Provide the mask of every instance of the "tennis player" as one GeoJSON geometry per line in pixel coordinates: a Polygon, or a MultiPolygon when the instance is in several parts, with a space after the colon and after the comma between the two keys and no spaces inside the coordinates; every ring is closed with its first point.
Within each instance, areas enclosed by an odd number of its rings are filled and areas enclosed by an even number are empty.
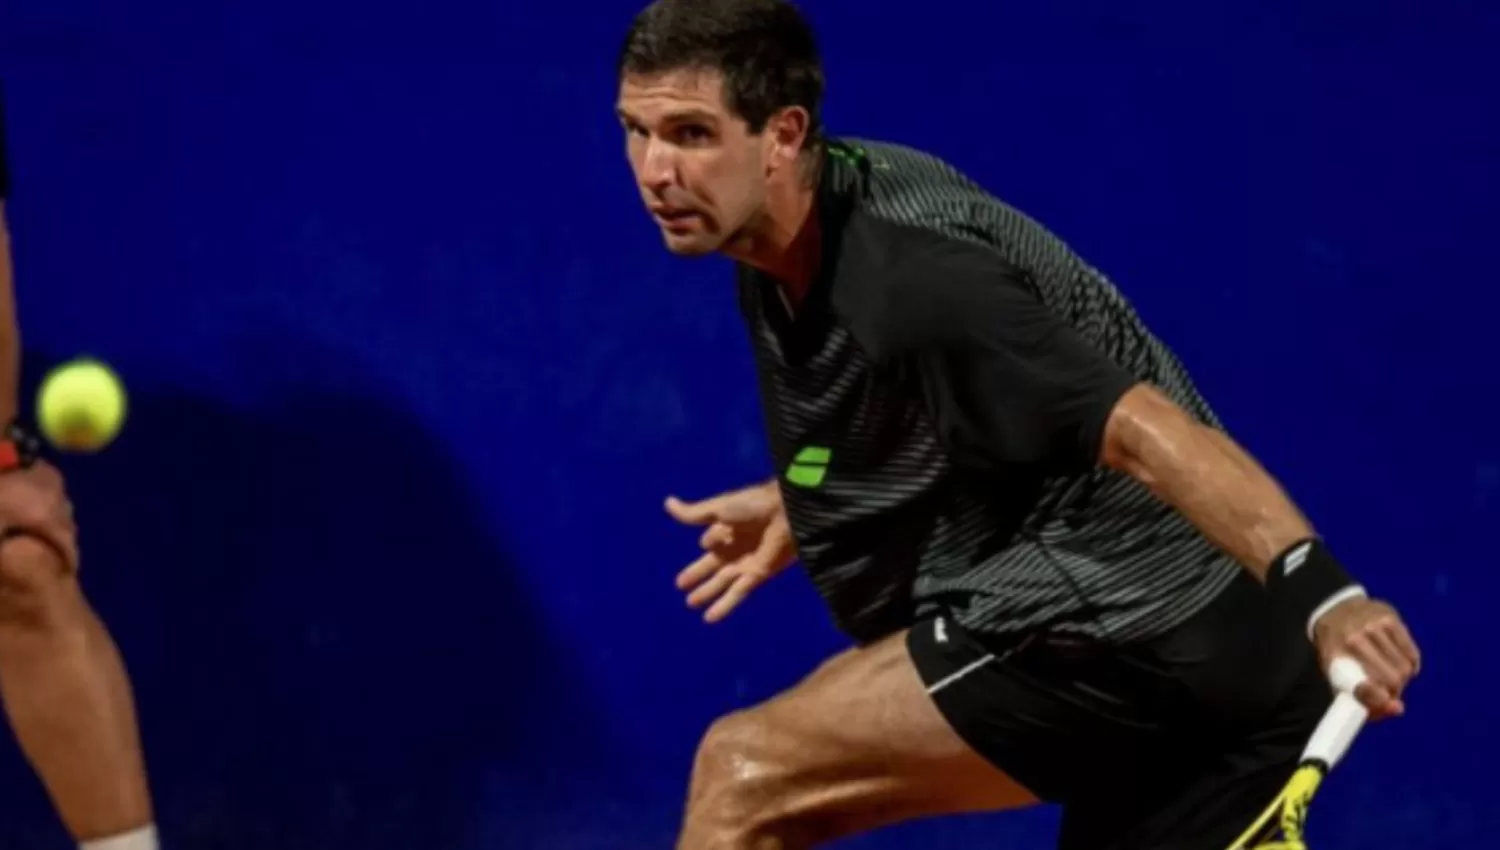
{"type": "Polygon", "coordinates": [[[1273,478],[1227,435],[1176,356],[1144,326],[1120,291],[1056,237],[937,158],[898,145],[825,136],[818,116],[824,80],[812,32],[785,0],[657,0],[633,19],[620,56],[617,109],[637,186],[670,251],[680,256],[724,255],[736,262],[738,298],[754,351],[777,477],[697,502],[668,498],[667,511],[701,531],[702,556],[679,574],[678,585],[711,622],[722,619],[757,586],[800,559],[837,624],[856,644],[771,701],[717,720],[700,743],[679,848],[803,848],[911,818],[1057,802],[1064,808],[1060,845],[1067,850],[1225,848],[1280,790],[1331,694],[1323,669],[1335,654],[1353,655],[1371,676],[1358,693],[1377,719],[1404,712],[1403,692],[1419,665],[1419,653],[1396,611],[1365,593],[1273,478]]]}
{"type": "MultiPolygon", "coordinates": [[[[0,435],[0,695],[14,734],[72,837],[86,850],[158,850],[129,681],[115,644],[87,601],[78,582],[76,530],[61,475],[42,461],[22,466],[36,442],[13,425],[0,435]]],[[[9,186],[4,140],[3,102],[0,98],[0,422],[11,423],[17,414],[20,348],[15,312],[10,246],[4,208],[9,186]]]]}

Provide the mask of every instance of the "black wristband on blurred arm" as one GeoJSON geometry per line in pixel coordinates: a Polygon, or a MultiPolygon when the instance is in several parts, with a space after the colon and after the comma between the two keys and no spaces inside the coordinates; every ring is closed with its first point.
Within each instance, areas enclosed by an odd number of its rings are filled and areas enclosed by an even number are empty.
{"type": "Polygon", "coordinates": [[[1319,538],[1311,538],[1294,544],[1272,561],[1265,585],[1272,595],[1290,604],[1300,617],[1305,618],[1307,636],[1311,639],[1316,621],[1334,607],[1349,599],[1366,595],[1365,589],[1354,581],[1319,538]]]}
{"type": "Polygon", "coordinates": [[[0,431],[0,473],[27,468],[34,464],[40,458],[41,442],[39,438],[18,421],[14,421],[0,431]]]}

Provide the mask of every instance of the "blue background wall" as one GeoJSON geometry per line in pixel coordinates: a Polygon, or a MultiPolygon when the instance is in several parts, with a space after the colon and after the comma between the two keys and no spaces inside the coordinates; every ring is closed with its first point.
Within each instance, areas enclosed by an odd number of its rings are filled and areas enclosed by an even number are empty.
{"type": "MultiPolygon", "coordinates": [[[[839,645],[802,576],[784,577],[721,627],[702,626],[670,584],[694,545],[659,509],[667,492],[696,497],[768,472],[746,349],[723,261],[668,258],[632,190],[612,109],[614,53],[633,3],[541,4],[479,0],[224,4],[55,0],[6,4],[0,20],[0,71],[8,82],[17,186],[12,207],[29,375],[81,351],[113,360],[131,384],[135,415],[115,449],[66,463],[83,521],[87,587],[124,647],[136,682],[163,825],[172,846],[231,850],[669,847],[696,736],[714,715],[783,688],[839,645]]],[[[1493,245],[1500,220],[1494,4],[1395,2],[932,3],[829,2],[812,11],[826,49],[834,131],[905,141],[945,156],[1045,222],[1116,279],[1191,366],[1237,434],[1282,477],[1368,583],[1400,602],[1427,654],[1407,719],[1372,729],[1329,792],[1315,826],[1322,848],[1480,846],[1495,836],[1494,609],[1500,505],[1493,245]],[[881,49],[911,58],[906,68],[876,60],[881,49]]],[[[862,847],[1047,847],[1055,816],[1039,812],[914,826],[855,843],[862,847]]],[[[40,792],[8,742],[0,743],[0,848],[64,847],[40,792]]]]}

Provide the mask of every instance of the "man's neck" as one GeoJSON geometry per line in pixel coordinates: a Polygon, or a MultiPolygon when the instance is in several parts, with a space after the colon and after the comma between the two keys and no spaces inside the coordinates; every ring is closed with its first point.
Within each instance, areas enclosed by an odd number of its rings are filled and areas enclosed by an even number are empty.
{"type": "Polygon", "coordinates": [[[815,276],[821,253],[820,230],[816,214],[817,178],[815,167],[812,179],[800,174],[797,179],[773,186],[768,194],[765,208],[740,249],[727,252],[731,258],[754,268],[778,282],[792,303],[799,304],[815,276]]]}

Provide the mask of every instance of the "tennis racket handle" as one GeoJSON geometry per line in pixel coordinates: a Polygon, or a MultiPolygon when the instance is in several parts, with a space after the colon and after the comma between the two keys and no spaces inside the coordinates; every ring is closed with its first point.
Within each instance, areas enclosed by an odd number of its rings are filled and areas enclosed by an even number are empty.
{"type": "Polygon", "coordinates": [[[1327,674],[1337,693],[1332,704],[1319,723],[1303,753],[1303,761],[1315,760],[1323,763],[1330,770],[1341,760],[1368,718],[1368,710],[1353,693],[1367,678],[1361,665],[1352,658],[1338,657],[1332,663],[1327,674]]]}
{"type": "Polygon", "coordinates": [[[1338,656],[1333,659],[1328,670],[1328,677],[1335,690],[1341,693],[1353,694],[1367,679],[1367,674],[1362,665],[1356,660],[1348,656],[1338,656]]]}

